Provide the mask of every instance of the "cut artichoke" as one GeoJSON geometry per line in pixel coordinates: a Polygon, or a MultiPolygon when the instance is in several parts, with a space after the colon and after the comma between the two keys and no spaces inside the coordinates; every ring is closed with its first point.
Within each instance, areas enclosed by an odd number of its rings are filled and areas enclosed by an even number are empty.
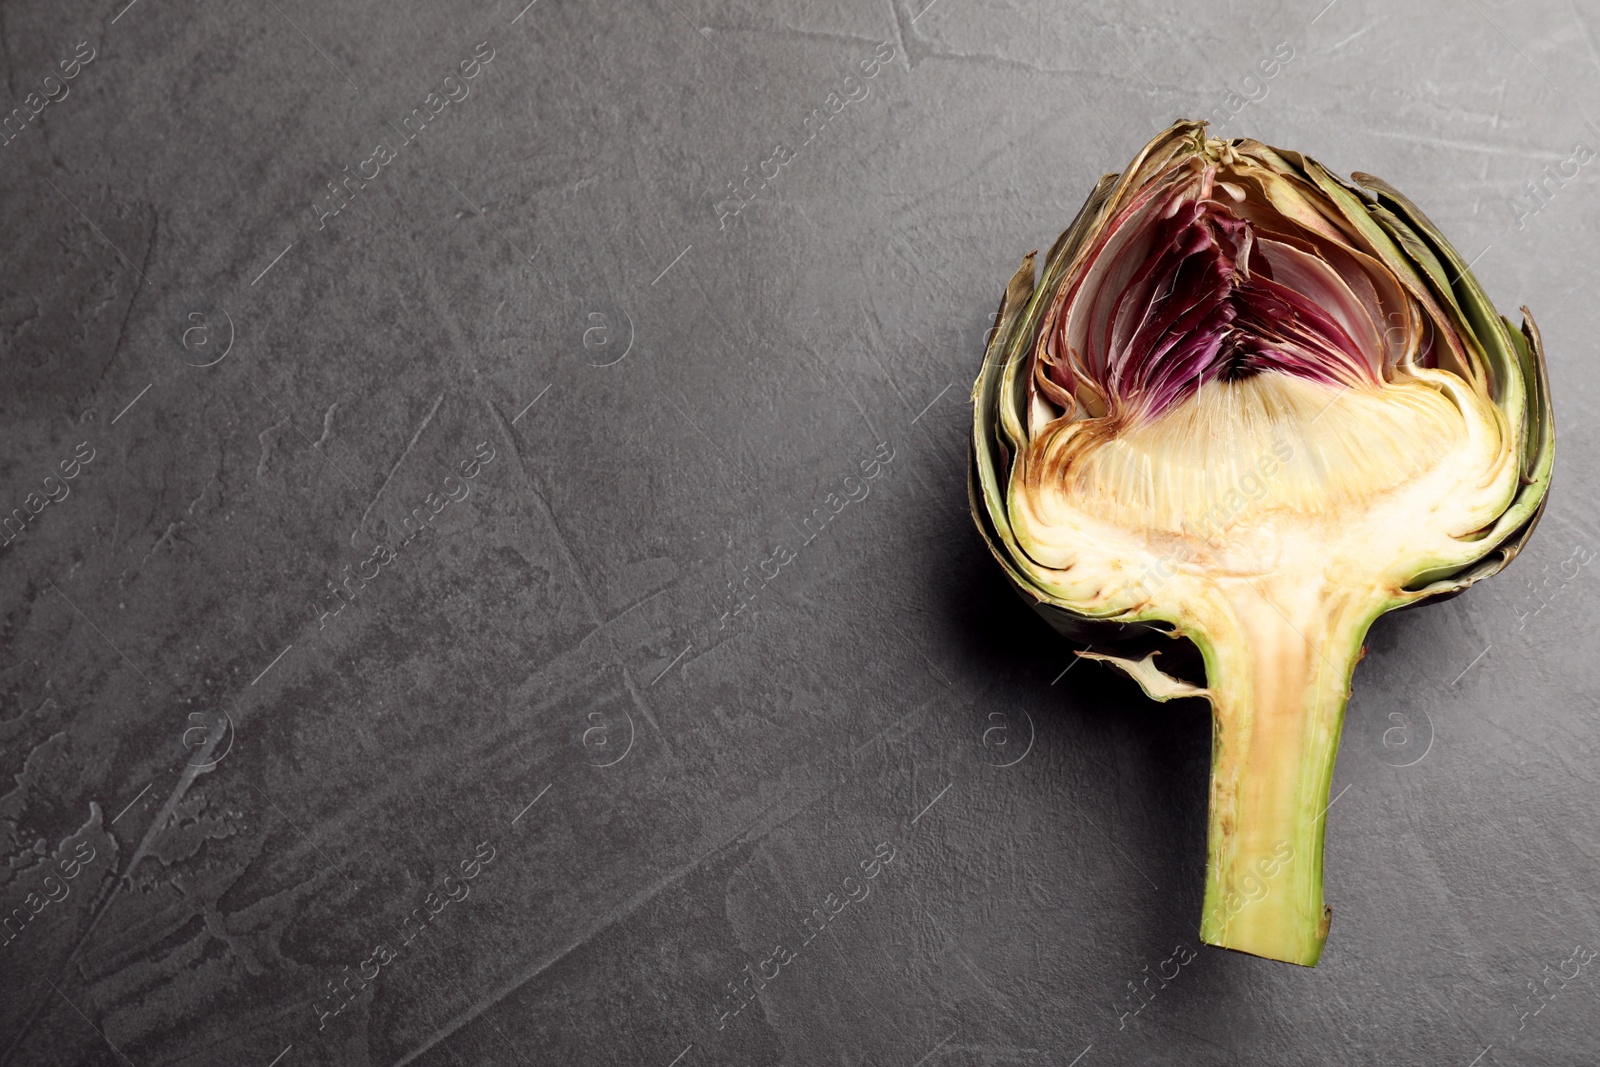
{"type": "Polygon", "coordinates": [[[1540,338],[1526,310],[1520,332],[1494,310],[1463,260],[1416,206],[1380,180],[1358,173],[1352,186],[1307,157],[1246,139],[1208,139],[1204,123],[1180,122],[1154,139],[1121,175],[1106,175],[1047,257],[1037,286],[1033,253],[1008,283],[976,386],[970,497],[976,523],[1013,584],[1058,630],[1077,641],[1133,647],[1129,654],[1078,653],[1121,666],[1155,700],[1202,695],[1214,709],[1204,942],[1310,967],[1319,960],[1332,914],[1322,898],[1322,851],[1329,787],[1351,675],[1370,624],[1383,612],[1458,592],[1505,567],[1527,540],[1543,507],[1553,462],[1554,435],[1540,338]],[[1164,673],[1151,646],[1175,638],[1192,640],[1206,664],[1204,688],[1164,673]]]}

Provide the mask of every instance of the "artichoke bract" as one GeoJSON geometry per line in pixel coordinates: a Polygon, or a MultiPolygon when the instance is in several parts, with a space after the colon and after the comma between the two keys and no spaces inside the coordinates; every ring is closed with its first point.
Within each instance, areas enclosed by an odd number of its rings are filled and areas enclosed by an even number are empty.
{"type": "Polygon", "coordinates": [[[1202,696],[1214,712],[1206,880],[1200,935],[1206,943],[1309,966],[1319,960],[1332,916],[1322,897],[1322,852],[1331,778],[1352,672],[1370,625],[1383,612],[1456,593],[1505,567],[1527,540],[1543,507],[1553,464],[1554,434],[1540,337],[1526,309],[1520,330],[1494,310],[1465,261],[1414,204],[1381,180],[1357,173],[1352,185],[1305,156],[1247,139],[1209,139],[1204,123],[1180,122],[1153,139],[1122,174],[1105,175],[1037,273],[1030,253],[1007,286],[976,385],[969,489],[974,519],[1014,587],[1066,637],[1116,652],[1079,651],[1124,669],[1155,700],[1202,696]],[[1204,661],[1205,686],[1176,677],[1157,664],[1162,643],[1189,640],[1204,661]]]}

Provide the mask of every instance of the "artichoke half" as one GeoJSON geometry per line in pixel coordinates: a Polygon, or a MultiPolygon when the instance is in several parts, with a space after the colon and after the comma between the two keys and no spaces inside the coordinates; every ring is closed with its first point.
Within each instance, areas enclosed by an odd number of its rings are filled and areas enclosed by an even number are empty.
{"type": "Polygon", "coordinates": [[[1359,173],[1353,186],[1305,156],[1247,139],[1208,139],[1204,123],[1180,122],[1156,137],[1121,175],[1105,175],[1037,273],[1030,253],[1007,285],[974,392],[974,433],[969,485],[973,517],[1013,585],[1063,635],[1124,653],[1078,652],[1120,666],[1155,700],[1204,696],[1214,711],[1207,870],[1201,936],[1206,943],[1309,966],[1320,958],[1331,916],[1322,891],[1322,849],[1330,782],[1351,676],[1370,625],[1383,612],[1458,592],[1505,567],[1527,540],[1543,507],[1553,464],[1553,427],[1540,337],[1526,310],[1520,331],[1495,311],[1461,257],[1413,203],[1381,181],[1359,173]],[[1163,671],[1152,648],[1176,638],[1191,640],[1205,662],[1204,688],[1163,671]]]}

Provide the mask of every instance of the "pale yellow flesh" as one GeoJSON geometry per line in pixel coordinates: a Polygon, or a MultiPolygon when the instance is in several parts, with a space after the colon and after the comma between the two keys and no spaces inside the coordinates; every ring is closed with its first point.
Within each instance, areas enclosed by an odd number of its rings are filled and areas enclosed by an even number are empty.
{"type": "Polygon", "coordinates": [[[1509,428],[1501,411],[1450,372],[1416,369],[1392,383],[1338,387],[1267,372],[1234,382],[1212,382],[1163,415],[1079,455],[1062,475],[1028,486],[1028,471],[1090,424],[1062,425],[1016,465],[1009,497],[1017,537],[1052,593],[1077,612],[1170,622],[1204,652],[1214,719],[1210,852],[1202,938],[1211,943],[1299,963],[1315,963],[1328,928],[1321,887],[1321,845],[1329,783],[1351,672],[1370,621],[1407,599],[1406,587],[1421,573],[1470,561],[1481,549],[1471,538],[1503,512],[1519,484],[1509,428]]]}

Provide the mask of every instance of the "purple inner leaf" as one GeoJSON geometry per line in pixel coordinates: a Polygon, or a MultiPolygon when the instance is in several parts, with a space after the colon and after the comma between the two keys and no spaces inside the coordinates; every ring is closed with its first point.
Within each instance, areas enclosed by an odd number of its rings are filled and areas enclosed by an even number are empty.
{"type": "MultiPolygon", "coordinates": [[[[1337,386],[1377,380],[1384,360],[1379,309],[1372,307],[1372,286],[1360,286],[1361,296],[1320,258],[1279,240],[1258,238],[1253,224],[1210,195],[1213,189],[1209,174],[1176,184],[1162,197],[1150,199],[1124,212],[1111,226],[1134,228],[1132,233],[1111,235],[1079,270],[1078,289],[1057,324],[1059,350],[1069,350],[1069,338],[1079,340],[1072,363],[1104,386],[1122,412],[1152,418],[1194,393],[1206,382],[1235,380],[1266,372],[1285,373],[1337,386]]],[[[1071,389],[1071,369],[1059,362],[1048,369],[1053,381],[1071,389]]]]}

